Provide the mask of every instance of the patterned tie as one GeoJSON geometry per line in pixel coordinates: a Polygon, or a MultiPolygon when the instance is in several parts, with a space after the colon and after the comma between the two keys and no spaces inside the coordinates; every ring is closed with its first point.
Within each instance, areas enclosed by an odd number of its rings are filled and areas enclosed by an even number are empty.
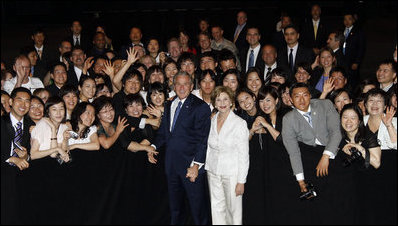
{"type": "Polygon", "coordinates": [[[314,31],[314,38],[316,41],[317,34],[317,30],[318,28],[317,23],[314,23],[314,27],[313,25],[314,31]]]}
{"type": "Polygon", "coordinates": [[[346,52],[346,42],[350,32],[348,31],[350,31],[349,28],[346,28],[344,33],[345,39],[343,46],[343,52],[344,56],[346,52]]]}
{"type": "Polygon", "coordinates": [[[176,122],[181,109],[182,103],[183,102],[179,101],[177,108],[176,108],[172,124],[171,132],[172,130],[173,132],[175,125],[176,122]]]}
{"type": "Polygon", "coordinates": [[[248,67],[249,68],[254,66],[254,50],[251,50],[249,58],[249,62],[248,67]]]}
{"type": "Polygon", "coordinates": [[[302,115],[307,118],[307,120],[311,127],[313,127],[312,121],[311,112],[307,112],[302,115]]]}
{"type": "MultiPolygon", "coordinates": [[[[13,140],[13,147],[11,155],[11,157],[19,157],[15,150],[21,146],[22,136],[22,123],[20,122],[18,122],[16,126],[16,130],[14,139],[13,140]]],[[[10,165],[15,166],[15,164],[11,163],[10,164],[10,165]]]]}
{"type": "Polygon", "coordinates": [[[294,71],[294,67],[293,56],[293,49],[290,49],[289,60],[289,66],[292,72],[294,71]]]}
{"type": "Polygon", "coordinates": [[[75,44],[75,46],[80,46],[80,44],[79,37],[76,37],[75,44]]]}
{"type": "Polygon", "coordinates": [[[38,49],[40,50],[37,50],[39,58],[40,60],[42,57],[42,50],[38,49]]]}
{"type": "Polygon", "coordinates": [[[264,84],[266,85],[270,82],[271,78],[271,74],[272,68],[270,67],[268,67],[266,75],[264,84]]]}
{"type": "Polygon", "coordinates": [[[239,36],[241,29],[240,25],[236,30],[236,32],[234,38],[233,43],[235,43],[239,36]]]}

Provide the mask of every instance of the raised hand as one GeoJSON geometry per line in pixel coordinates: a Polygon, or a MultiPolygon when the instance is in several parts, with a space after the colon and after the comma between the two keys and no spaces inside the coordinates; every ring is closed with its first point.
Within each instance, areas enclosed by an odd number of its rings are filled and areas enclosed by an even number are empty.
{"type": "Polygon", "coordinates": [[[105,61],[104,65],[105,69],[103,69],[104,73],[111,77],[112,78],[113,78],[115,74],[115,70],[113,62],[112,64],[108,59],[107,61],[105,61]]]}
{"type": "Polygon", "coordinates": [[[127,125],[127,120],[124,116],[122,119],[119,115],[118,119],[118,123],[116,127],[116,132],[120,134],[121,133],[122,133],[124,129],[128,126],[130,125],[128,123],[127,125]]]}
{"type": "Polygon", "coordinates": [[[126,50],[128,58],[127,59],[127,63],[132,64],[136,62],[139,58],[137,57],[138,53],[139,52],[134,49],[135,48],[130,47],[129,50],[126,50]]]}
{"type": "Polygon", "coordinates": [[[153,115],[158,118],[159,118],[163,115],[162,114],[161,110],[156,108],[155,106],[151,105],[150,104],[147,108],[147,109],[149,113],[149,114],[153,115]]]}
{"type": "Polygon", "coordinates": [[[324,92],[329,93],[335,88],[334,83],[334,81],[335,79],[331,77],[330,77],[324,82],[323,91],[324,92]]]}
{"type": "Polygon", "coordinates": [[[87,71],[90,69],[94,62],[93,58],[95,57],[90,57],[85,60],[83,70],[83,74],[87,74],[87,71]]]}
{"type": "Polygon", "coordinates": [[[386,127],[394,126],[392,124],[392,120],[396,112],[396,111],[395,107],[391,106],[389,107],[387,107],[386,112],[381,118],[382,118],[382,121],[386,127]]]}

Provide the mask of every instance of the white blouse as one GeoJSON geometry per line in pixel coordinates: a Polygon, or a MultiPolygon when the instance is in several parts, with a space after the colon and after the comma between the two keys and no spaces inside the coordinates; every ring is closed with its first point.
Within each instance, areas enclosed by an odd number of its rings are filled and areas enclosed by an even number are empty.
{"type": "MultiPolygon", "coordinates": [[[[35,127],[34,128],[31,133],[31,137],[32,139],[36,139],[39,143],[40,144],[39,151],[49,150],[51,147],[51,140],[52,136],[51,129],[50,125],[47,123],[45,119],[41,119],[41,120],[37,122],[35,127]]],[[[62,143],[63,141],[63,133],[69,128],[64,124],[60,124],[57,134],[57,143],[62,143]]]]}
{"type": "Polygon", "coordinates": [[[216,175],[222,175],[237,176],[238,183],[245,183],[249,167],[249,132],[246,121],[237,116],[232,110],[230,112],[219,133],[217,131],[217,120],[219,113],[218,113],[212,118],[210,131],[208,139],[207,155],[206,156],[205,169],[216,175]]]}
{"type": "Polygon", "coordinates": [[[90,130],[86,138],[75,139],[71,138],[68,140],[68,144],[69,146],[75,144],[84,144],[89,143],[91,142],[90,137],[95,133],[97,133],[97,127],[94,125],[89,128],[90,130]]]}
{"type": "MultiPolygon", "coordinates": [[[[197,97],[203,100],[202,96],[200,94],[200,90],[198,89],[194,90],[191,92],[191,93],[197,97]]],[[[211,112],[212,112],[214,108],[212,104],[211,103],[207,104],[209,105],[211,112]]]]}
{"type": "MultiPolygon", "coordinates": [[[[381,122],[378,131],[377,138],[382,151],[383,150],[392,149],[397,150],[397,142],[392,143],[389,135],[387,127],[385,126],[383,122],[381,122]]],[[[393,117],[392,122],[394,129],[397,130],[397,118],[395,117],[393,117]]],[[[364,121],[365,127],[367,124],[369,119],[369,115],[365,115],[367,116],[364,116],[364,121]]]]}

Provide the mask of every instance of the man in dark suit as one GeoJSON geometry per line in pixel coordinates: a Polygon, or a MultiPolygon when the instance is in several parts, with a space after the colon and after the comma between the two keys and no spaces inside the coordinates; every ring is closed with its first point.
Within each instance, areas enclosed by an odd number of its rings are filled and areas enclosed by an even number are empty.
{"type": "Polygon", "coordinates": [[[177,96],[165,106],[165,110],[155,143],[156,148],[165,147],[165,169],[167,177],[171,215],[171,224],[184,224],[185,220],[185,195],[189,202],[192,217],[195,224],[205,225],[209,223],[208,208],[208,197],[206,191],[206,174],[203,166],[206,156],[208,135],[210,128],[210,108],[206,103],[190,93],[193,88],[193,82],[191,77],[185,72],[178,72],[174,78],[174,89],[177,96]]]}
{"type": "Polygon", "coordinates": [[[336,62],[336,66],[340,66],[346,69],[347,71],[347,65],[344,54],[343,53],[342,48],[341,48],[345,40],[345,38],[342,32],[338,31],[334,31],[330,33],[327,40],[327,47],[331,48],[335,54],[336,62]]]}
{"type": "Polygon", "coordinates": [[[344,14],[344,21],[345,29],[344,31],[345,41],[343,45],[343,52],[345,56],[349,72],[349,83],[352,87],[356,87],[360,80],[359,73],[360,66],[365,54],[366,44],[365,36],[363,32],[360,27],[355,24],[355,18],[352,12],[348,12],[344,14]]]}
{"type": "Polygon", "coordinates": [[[281,31],[276,31],[272,36],[272,44],[276,47],[278,51],[286,45],[286,43],[284,35],[284,30],[288,25],[292,24],[292,22],[290,16],[286,15],[282,15],[281,18],[281,31]]]}
{"type": "Polygon", "coordinates": [[[44,45],[45,37],[44,31],[40,29],[36,29],[33,33],[31,37],[34,42],[34,47],[36,51],[37,57],[37,61],[35,66],[34,67],[34,72],[41,81],[43,81],[45,76],[49,70],[49,68],[55,61],[54,53],[46,46],[48,45],[44,45]]]}
{"type": "Polygon", "coordinates": [[[328,35],[327,26],[324,21],[320,19],[321,12],[321,8],[318,4],[314,4],[311,8],[311,18],[306,18],[301,28],[301,32],[300,43],[307,47],[312,49],[315,55],[318,55],[321,48],[322,48],[326,45],[327,35],[328,35]]]}
{"type": "Polygon", "coordinates": [[[30,135],[29,131],[30,127],[34,123],[29,119],[24,116],[29,112],[31,96],[30,90],[22,87],[12,90],[10,102],[11,110],[9,114],[5,115],[1,118],[1,224],[22,224],[21,219],[26,214],[20,205],[21,191],[27,189],[20,186],[21,171],[29,167],[28,158],[28,151],[30,148],[30,135]]]}
{"type": "Polygon", "coordinates": [[[240,53],[249,46],[247,42],[246,43],[247,24],[247,16],[246,12],[242,11],[239,11],[237,15],[237,25],[235,29],[233,39],[232,39],[234,44],[235,44],[239,52],[240,53]]]}
{"type": "Polygon", "coordinates": [[[61,88],[67,83],[67,72],[65,63],[59,62],[55,64],[50,71],[50,75],[52,80],[53,78],[53,83],[50,85],[45,87],[50,92],[51,96],[58,96],[61,88]]]}
{"type": "Polygon", "coordinates": [[[284,30],[284,34],[285,40],[287,44],[282,48],[278,52],[278,65],[289,69],[289,73],[290,79],[294,75],[296,71],[296,67],[297,63],[304,62],[310,62],[310,63],[314,61],[314,55],[312,50],[301,45],[298,41],[300,35],[297,27],[292,25],[288,25],[284,30]]]}
{"type": "Polygon", "coordinates": [[[86,58],[86,55],[82,48],[78,47],[74,47],[71,53],[71,55],[70,59],[72,63],[69,68],[67,75],[68,79],[67,77],[68,84],[72,85],[76,87],[78,86],[81,76],[83,73],[84,66],[86,58]]]}
{"type": "Polygon", "coordinates": [[[283,117],[283,123],[282,134],[283,142],[289,155],[292,169],[302,193],[307,191],[306,182],[311,182],[319,192],[319,196],[310,202],[304,202],[302,205],[303,211],[309,214],[307,221],[318,224],[329,224],[333,221],[333,217],[329,217],[323,214],[334,212],[339,206],[333,203],[333,199],[336,192],[333,189],[332,177],[336,181],[336,177],[335,165],[340,163],[335,163],[334,159],[337,154],[342,137],[340,130],[340,120],[339,115],[332,103],[328,100],[312,99],[307,84],[301,83],[296,83],[290,89],[290,95],[295,108],[283,117]]]}
{"type": "Polygon", "coordinates": [[[144,45],[141,40],[142,40],[143,35],[141,29],[138,27],[131,27],[129,37],[131,42],[127,45],[122,46],[119,52],[120,57],[124,59],[127,59],[127,52],[125,52],[131,48],[129,47],[133,47],[137,45],[142,46],[144,50],[145,49],[144,45]]]}
{"type": "Polygon", "coordinates": [[[260,71],[263,74],[264,82],[266,85],[270,82],[271,78],[271,72],[279,66],[277,63],[277,51],[276,47],[270,44],[267,44],[262,47],[261,53],[262,51],[261,59],[261,63],[256,66],[260,71]]]}
{"type": "Polygon", "coordinates": [[[246,41],[249,43],[249,46],[242,51],[240,51],[240,56],[241,68],[243,72],[247,72],[248,68],[251,67],[263,67],[259,64],[262,64],[261,55],[262,57],[261,45],[259,42],[261,38],[261,36],[258,28],[254,27],[251,27],[247,29],[246,41]]]}
{"type": "Polygon", "coordinates": [[[90,38],[86,35],[82,34],[82,27],[80,21],[76,20],[72,22],[71,28],[72,34],[65,40],[67,40],[72,44],[72,48],[74,47],[78,47],[82,48],[85,52],[89,50],[91,47],[90,42],[90,38]]]}

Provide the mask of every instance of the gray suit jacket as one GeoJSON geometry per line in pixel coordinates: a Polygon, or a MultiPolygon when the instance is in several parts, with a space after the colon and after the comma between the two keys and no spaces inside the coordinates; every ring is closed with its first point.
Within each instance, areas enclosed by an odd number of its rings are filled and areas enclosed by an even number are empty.
{"type": "Polygon", "coordinates": [[[340,129],[340,121],[338,113],[331,102],[327,100],[312,99],[310,104],[311,108],[311,113],[313,128],[312,128],[303,116],[295,109],[286,114],[283,118],[282,138],[286,149],[289,154],[292,167],[294,174],[295,175],[303,173],[303,168],[299,146],[299,142],[302,142],[308,145],[315,146],[315,137],[325,146],[325,150],[331,152],[336,155],[338,151],[338,147],[341,141],[342,137],[340,129]]]}

